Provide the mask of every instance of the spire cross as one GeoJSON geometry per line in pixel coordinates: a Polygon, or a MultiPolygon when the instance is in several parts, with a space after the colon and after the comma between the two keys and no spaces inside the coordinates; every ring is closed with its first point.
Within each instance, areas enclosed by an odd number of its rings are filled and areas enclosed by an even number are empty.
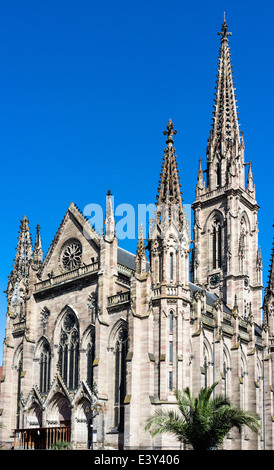
{"type": "Polygon", "coordinates": [[[232,36],[232,33],[231,32],[227,32],[228,26],[226,22],[225,17],[222,25],[222,28],[220,32],[218,32],[218,35],[221,35],[222,37],[221,41],[227,40],[228,35],[229,36],[232,36]]]}
{"type": "Polygon", "coordinates": [[[174,126],[171,119],[169,119],[167,126],[167,131],[164,131],[163,134],[168,136],[166,142],[167,143],[172,143],[174,142],[173,137],[173,135],[176,135],[178,131],[173,129],[174,126]]]}

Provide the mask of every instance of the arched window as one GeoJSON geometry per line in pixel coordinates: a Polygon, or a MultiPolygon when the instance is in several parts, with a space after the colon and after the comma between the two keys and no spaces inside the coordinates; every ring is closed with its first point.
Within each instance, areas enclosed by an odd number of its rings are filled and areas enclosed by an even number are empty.
{"type": "Polygon", "coordinates": [[[169,315],[169,332],[172,333],[173,333],[173,328],[174,318],[173,311],[171,311],[169,315]]]}
{"type": "Polygon", "coordinates": [[[40,391],[41,393],[45,393],[49,390],[50,382],[50,372],[51,358],[51,354],[50,347],[47,341],[44,341],[42,346],[39,360],[40,366],[40,391]]]}
{"type": "Polygon", "coordinates": [[[247,365],[246,360],[243,354],[242,353],[241,360],[241,375],[240,379],[241,383],[240,397],[241,405],[240,405],[242,409],[246,408],[247,407],[246,398],[246,387],[247,365]]]}
{"type": "Polygon", "coordinates": [[[124,327],[121,327],[118,333],[116,342],[115,347],[115,380],[114,403],[114,425],[117,430],[123,431],[124,427],[124,401],[126,394],[126,365],[127,343],[128,336],[127,331],[124,327]]]}
{"type": "Polygon", "coordinates": [[[204,370],[204,387],[208,387],[208,367],[209,367],[208,363],[208,359],[206,355],[204,357],[204,366],[203,364],[204,370]]]}
{"type": "Polygon", "coordinates": [[[203,360],[204,380],[204,387],[207,387],[211,385],[211,377],[212,357],[212,352],[209,345],[208,341],[205,339],[203,346],[203,360]]]}
{"type": "Polygon", "coordinates": [[[173,281],[174,271],[173,255],[173,253],[170,253],[170,279],[171,283],[173,281]]]}
{"type": "Polygon", "coordinates": [[[217,187],[221,186],[221,165],[219,161],[216,166],[216,179],[217,187]]]}
{"type": "Polygon", "coordinates": [[[60,337],[59,350],[59,365],[60,373],[65,383],[69,389],[73,389],[77,388],[78,384],[78,372],[79,350],[79,336],[78,323],[77,319],[75,315],[71,310],[65,314],[62,325],[60,337]]]}
{"type": "Polygon", "coordinates": [[[87,355],[87,382],[92,388],[93,384],[93,364],[95,357],[95,333],[93,328],[90,334],[90,339],[87,345],[86,353],[87,355]]]}
{"type": "Polygon", "coordinates": [[[169,314],[169,361],[168,382],[168,388],[169,390],[173,390],[174,384],[174,376],[175,370],[173,370],[174,368],[174,345],[173,341],[174,325],[174,312],[171,310],[169,314]]]}
{"type": "Polygon", "coordinates": [[[240,225],[239,244],[238,250],[239,262],[239,270],[242,271],[244,270],[244,263],[246,248],[246,240],[247,226],[245,217],[244,216],[241,218],[240,225]]]}
{"type": "Polygon", "coordinates": [[[229,395],[230,372],[231,370],[231,363],[228,350],[226,346],[225,345],[223,352],[223,375],[222,388],[222,392],[225,397],[228,397],[229,395]]]}
{"type": "Polygon", "coordinates": [[[17,417],[16,422],[17,428],[20,428],[20,405],[21,389],[21,385],[23,366],[23,352],[21,352],[19,358],[18,357],[17,370],[17,417]]]}
{"type": "Polygon", "coordinates": [[[213,265],[213,269],[221,268],[222,262],[222,230],[220,220],[216,217],[213,222],[212,241],[212,253],[213,265]]]}

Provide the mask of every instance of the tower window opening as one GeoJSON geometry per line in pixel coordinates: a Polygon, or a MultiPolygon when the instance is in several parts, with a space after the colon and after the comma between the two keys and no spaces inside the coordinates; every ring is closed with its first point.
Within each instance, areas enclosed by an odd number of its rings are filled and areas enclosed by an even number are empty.
{"type": "Polygon", "coordinates": [[[170,312],[169,321],[169,329],[170,333],[173,333],[173,312],[170,312]]]}
{"type": "Polygon", "coordinates": [[[173,257],[173,253],[171,253],[170,256],[170,281],[173,281],[173,277],[174,273],[173,272],[174,268],[173,257]]]}
{"type": "Polygon", "coordinates": [[[216,173],[217,179],[217,187],[221,186],[221,167],[220,163],[217,163],[216,173]]]}
{"type": "Polygon", "coordinates": [[[213,257],[213,269],[221,268],[222,258],[221,252],[222,250],[222,237],[221,226],[219,222],[220,221],[215,221],[213,228],[213,241],[212,245],[213,257]]]}

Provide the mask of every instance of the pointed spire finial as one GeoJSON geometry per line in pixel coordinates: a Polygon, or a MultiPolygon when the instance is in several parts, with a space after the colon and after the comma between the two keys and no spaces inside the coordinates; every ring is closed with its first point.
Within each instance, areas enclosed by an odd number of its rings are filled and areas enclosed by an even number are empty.
{"type": "Polygon", "coordinates": [[[36,231],[36,236],[34,249],[33,256],[34,265],[37,269],[38,268],[41,266],[43,259],[42,243],[41,240],[40,228],[39,224],[37,224],[36,231]]]}
{"type": "Polygon", "coordinates": [[[110,188],[107,193],[106,209],[105,226],[105,233],[106,239],[110,240],[109,241],[114,239],[115,235],[115,223],[113,210],[112,199],[112,194],[110,190],[110,188]]]}
{"type": "Polygon", "coordinates": [[[202,160],[203,159],[199,158],[199,165],[197,178],[196,191],[196,195],[198,195],[203,191],[205,186],[204,185],[203,173],[202,164],[202,160]]]}
{"type": "MultiPolygon", "coordinates": [[[[160,176],[157,199],[157,221],[159,222],[162,212],[167,216],[167,220],[171,221],[169,217],[174,207],[178,210],[180,223],[183,223],[183,217],[182,194],[179,173],[176,160],[175,149],[173,146],[173,137],[177,132],[174,128],[173,122],[170,118],[166,126],[167,130],[162,133],[167,136],[167,141],[166,139],[167,146],[164,151],[162,169],[160,176]]],[[[165,217],[163,215],[162,221],[165,217]]]]}
{"type": "Polygon", "coordinates": [[[254,190],[253,176],[252,167],[251,161],[250,160],[247,164],[249,165],[249,167],[247,179],[247,187],[250,192],[253,192],[254,190]]]}
{"type": "Polygon", "coordinates": [[[177,130],[174,130],[174,126],[172,121],[170,118],[169,120],[166,127],[167,127],[167,131],[164,131],[163,134],[168,136],[166,142],[167,144],[171,143],[172,144],[174,143],[173,136],[177,134],[177,130]]]}
{"type": "Polygon", "coordinates": [[[217,34],[222,36],[221,41],[222,43],[225,40],[227,40],[228,36],[232,36],[232,33],[227,31],[228,27],[228,23],[227,25],[225,17],[225,11],[224,13],[224,20],[222,26],[222,28],[220,32],[217,32],[219,33],[217,34]]]}

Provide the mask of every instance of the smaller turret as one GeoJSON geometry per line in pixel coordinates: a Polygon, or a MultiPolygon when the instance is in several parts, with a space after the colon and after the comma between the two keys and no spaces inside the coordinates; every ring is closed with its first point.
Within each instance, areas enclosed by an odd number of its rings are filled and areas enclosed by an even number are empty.
{"type": "Polygon", "coordinates": [[[142,224],[140,225],[138,242],[135,260],[136,264],[136,273],[139,274],[144,274],[146,271],[146,267],[147,259],[144,242],[143,226],[142,224]]]}
{"type": "Polygon", "coordinates": [[[40,267],[43,261],[43,255],[42,244],[41,239],[40,228],[39,224],[37,224],[36,233],[36,237],[33,255],[33,268],[37,271],[40,267]]]}
{"type": "Polygon", "coordinates": [[[14,261],[13,269],[9,277],[12,284],[14,286],[16,281],[20,281],[23,279],[27,279],[29,275],[29,270],[32,263],[32,245],[31,236],[29,230],[29,222],[25,215],[21,221],[21,222],[16,253],[14,261]]]}
{"type": "Polygon", "coordinates": [[[115,236],[115,221],[113,211],[112,199],[112,195],[110,190],[108,190],[107,197],[106,213],[105,222],[105,238],[108,242],[109,241],[113,240],[115,236]]]}

